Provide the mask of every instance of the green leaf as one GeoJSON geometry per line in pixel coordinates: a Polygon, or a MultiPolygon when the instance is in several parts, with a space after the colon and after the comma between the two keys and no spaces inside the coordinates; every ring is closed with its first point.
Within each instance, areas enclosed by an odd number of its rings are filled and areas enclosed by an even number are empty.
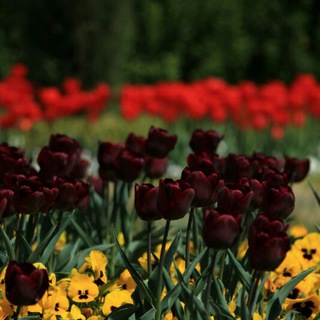
{"type": "Polygon", "coordinates": [[[247,272],[244,269],[240,263],[235,257],[230,249],[227,249],[227,252],[230,258],[234,265],[239,276],[241,282],[246,289],[248,291],[249,291],[251,284],[251,275],[247,272]]]}
{"type": "Polygon", "coordinates": [[[53,226],[46,237],[36,248],[30,256],[27,261],[31,263],[37,262],[41,261],[44,265],[49,257],[49,256],[53,251],[55,249],[55,245],[59,238],[62,233],[65,229],[69,223],[71,216],[67,217],[60,226],[58,225],[53,226]]]}
{"type": "Polygon", "coordinates": [[[15,254],[13,245],[6,232],[2,226],[0,226],[0,229],[2,237],[7,253],[9,260],[15,260],[15,254]]]}
{"type": "Polygon", "coordinates": [[[137,285],[144,295],[145,297],[148,301],[154,308],[156,300],[156,299],[152,291],[144,282],[140,275],[137,272],[128,259],[121,247],[119,243],[117,238],[117,234],[115,230],[113,230],[114,236],[115,241],[120,254],[127,268],[137,285]]]}
{"type": "Polygon", "coordinates": [[[317,201],[319,206],[320,206],[320,197],[317,192],[316,192],[314,188],[310,182],[308,182],[311,189],[317,201]]]}
{"type": "Polygon", "coordinates": [[[131,315],[135,313],[135,312],[138,308],[138,306],[131,304],[124,304],[112,312],[107,318],[109,320],[127,320],[131,315]]]}
{"type": "Polygon", "coordinates": [[[70,221],[73,226],[78,234],[82,239],[87,246],[90,247],[95,245],[95,243],[93,241],[87,234],[80,226],[75,220],[72,216],[70,220],[70,221]]]}
{"type": "Polygon", "coordinates": [[[284,285],[279,289],[277,290],[273,296],[268,302],[266,307],[267,315],[266,319],[270,320],[274,320],[278,317],[281,312],[283,303],[292,290],[298,283],[315,270],[315,267],[313,267],[300,273],[300,274],[292,278],[284,285]]]}
{"type": "Polygon", "coordinates": [[[148,310],[145,314],[138,319],[139,320],[154,320],[155,318],[155,316],[156,310],[152,308],[153,309],[148,310]]]}
{"type": "Polygon", "coordinates": [[[23,261],[27,260],[27,259],[32,253],[32,249],[26,238],[25,238],[23,234],[20,234],[19,239],[20,243],[18,244],[20,245],[18,257],[18,261],[23,261]]]}

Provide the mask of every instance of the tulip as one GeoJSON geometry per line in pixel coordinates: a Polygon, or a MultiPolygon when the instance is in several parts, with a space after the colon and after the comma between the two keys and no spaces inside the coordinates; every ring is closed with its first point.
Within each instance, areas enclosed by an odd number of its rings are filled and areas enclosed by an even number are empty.
{"type": "Polygon", "coordinates": [[[176,144],[177,140],[177,135],[169,134],[166,130],[158,128],[156,128],[152,126],[149,130],[148,135],[146,142],[146,152],[149,156],[157,158],[165,158],[171,150],[173,150],[176,144]]]}
{"type": "Polygon", "coordinates": [[[224,159],[219,157],[218,155],[209,155],[206,153],[192,153],[188,155],[187,161],[188,167],[189,167],[191,171],[201,171],[207,176],[211,175],[213,173],[218,173],[223,174],[225,167],[224,159]]]}
{"type": "Polygon", "coordinates": [[[269,184],[264,181],[261,183],[264,187],[264,199],[262,205],[262,209],[267,216],[272,219],[278,219],[283,220],[287,218],[293,211],[295,206],[295,197],[293,192],[290,186],[276,185],[269,184]]]}
{"type": "Polygon", "coordinates": [[[195,193],[188,183],[180,179],[179,180],[167,179],[160,179],[159,188],[158,198],[157,203],[157,209],[163,218],[167,220],[175,220],[180,219],[184,217],[188,211],[195,195],[195,193]]]}
{"type": "Polygon", "coordinates": [[[301,182],[307,175],[309,171],[310,166],[310,162],[309,159],[304,159],[290,158],[286,156],[285,155],[285,160],[284,173],[286,173],[290,182],[301,182]]]}
{"type": "Polygon", "coordinates": [[[223,213],[217,210],[207,208],[204,213],[203,230],[203,238],[205,243],[207,247],[219,250],[220,249],[224,249],[231,248],[235,242],[239,235],[241,231],[241,226],[242,214],[235,214],[223,213]]]}
{"type": "Polygon", "coordinates": [[[133,133],[130,133],[127,138],[125,144],[126,144],[126,148],[131,152],[136,154],[142,157],[144,157],[146,152],[145,150],[146,146],[146,138],[139,136],[133,133]]]}
{"type": "Polygon", "coordinates": [[[140,184],[142,185],[135,184],[135,208],[140,219],[146,221],[152,221],[161,219],[161,215],[159,213],[157,209],[157,202],[159,187],[155,187],[151,184],[140,184]]]}
{"type": "Polygon", "coordinates": [[[138,156],[126,149],[123,149],[118,155],[116,159],[114,164],[115,166],[115,171],[116,177],[126,182],[130,183],[137,179],[140,175],[143,169],[144,165],[144,159],[138,156]]]}
{"type": "Polygon", "coordinates": [[[5,291],[6,297],[11,304],[18,306],[34,305],[40,300],[48,288],[49,286],[49,280],[47,271],[44,269],[37,269],[33,264],[29,263],[24,263],[20,264],[15,261],[10,261],[5,274],[5,291]]]}
{"type": "Polygon", "coordinates": [[[218,174],[214,173],[208,176],[207,176],[201,171],[191,171],[187,166],[181,174],[181,178],[188,182],[195,192],[195,196],[192,203],[192,207],[204,207],[212,205],[217,199],[217,195],[224,183],[222,179],[221,181],[218,174]]]}
{"type": "Polygon", "coordinates": [[[166,172],[168,167],[168,162],[169,162],[168,158],[160,158],[162,159],[149,157],[147,156],[145,159],[145,165],[144,169],[146,177],[147,177],[151,179],[158,179],[162,177],[166,172]]]}
{"type": "Polygon", "coordinates": [[[243,185],[228,183],[220,190],[218,194],[217,207],[219,211],[229,213],[235,212],[239,212],[242,214],[246,212],[250,205],[253,194],[253,190],[252,192],[249,186],[243,185]]]}
{"type": "Polygon", "coordinates": [[[201,129],[196,129],[192,134],[189,144],[194,153],[199,153],[203,152],[209,154],[209,155],[213,155],[216,153],[218,146],[220,142],[223,138],[223,136],[219,135],[216,131],[212,130],[204,131],[201,129]]]}
{"type": "Polygon", "coordinates": [[[288,225],[279,220],[269,220],[268,216],[260,215],[252,223],[249,230],[248,241],[249,248],[248,251],[250,264],[252,268],[261,271],[273,271],[281,264],[290,248],[290,241],[286,232],[288,225]]]}

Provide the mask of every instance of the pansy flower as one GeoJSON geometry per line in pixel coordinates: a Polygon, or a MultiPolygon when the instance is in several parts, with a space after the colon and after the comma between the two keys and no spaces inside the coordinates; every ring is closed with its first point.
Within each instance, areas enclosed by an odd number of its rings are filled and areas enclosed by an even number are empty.
{"type": "Polygon", "coordinates": [[[95,250],[91,250],[90,255],[84,260],[86,261],[80,269],[81,272],[81,270],[85,271],[89,268],[92,272],[94,277],[94,282],[99,286],[105,284],[107,281],[106,268],[108,261],[107,257],[100,251],[95,250]]]}
{"type": "Polygon", "coordinates": [[[1,299],[0,302],[0,320],[4,320],[12,317],[14,313],[14,309],[12,304],[6,299],[1,299]]]}
{"type": "Polygon", "coordinates": [[[132,293],[135,289],[136,287],[136,283],[128,270],[129,269],[125,269],[120,275],[115,284],[117,286],[132,293]]]}
{"type": "Polygon", "coordinates": [[[63,318],[67,318],[68,313],[67,311],[69,307],[69,301],[65,293],[59,288],[56,289],[58,290],[52,290],[48,293],[48,297],[45,302],[44,305],[44,319],[48,319],[53,320],[57,319],[57,315],[63,318]]]}
{"type": "Polygon", "coordinates": [[[68,315],[68,319],[77,320],[86,320],[86,318],[81,312],[80,308],[75,305],[72,305],[71,309],[68,315]]]}
{"type": "Polygon", "coordinates": [[[74,276],[73,276],[71,280],[70,285],[68,288],[68,296],[75,302],[89,302],[94,301],[94,300],[99,294],[99,290],[98,286],[94,282],[94,281],[93,277],[91,277],[85,274],[78,273],[76,272],[74,276]]]}
{"type": "Polygon", "coordinates": [[[112,312],[121,306],[125,304],[133,304],[133,301],[131,297],[131,293],[127,290],[115,290],[106,295],[104,303],[102,307],[102,311],[105,316],[107,316],[112,312]]]}
{"type": "Polygon", "coordinates": [[[320,234],[315,232],[307,234],[304,238],[295,241],[292,247],[292,252],[296,255],[299,260],[301,264],[303,269],[307,269],[314,266],[318,265],[320,261],[320,234]]]}
{"type": "Polygon", "coordinates": [[[290,300],[290,301],[287,306],[286,310],[288,313],[291,309],[296,311],[303,316],[303,319],[312,319],[319,313],[320,309],[320,297],[316,295],[311,296],[300,299],[296,299],[290,300]]]}

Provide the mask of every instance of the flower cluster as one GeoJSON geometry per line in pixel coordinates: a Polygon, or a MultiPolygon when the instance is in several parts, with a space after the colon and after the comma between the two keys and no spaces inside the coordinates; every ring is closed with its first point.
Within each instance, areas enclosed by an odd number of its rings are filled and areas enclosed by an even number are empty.
{"type": "Polygon", "coordinates": [[[318,119],[320,115],[319,103],[320,95],[320,87],[313,75],[301,74],[288,86],[282,82],[275,80],[260,86],[248,81],[243,82],[237,85],[230,85],[221,79],[215,78],[210,78],[189,83],[175,82],[163,82],[152,85],[127,85],[122,88],[120,100],[122,115],[129,120],[133,120],[143,113],[158,116],[172,123],[183,116],[195,120],[209,118],[216,123],[224,123],[229,120],[234,124],[242,129],[253,129],[259,131],[271,128],[272,137],[279,139],[283,137],[285,126],[290,125],[300,127],[305,125],[307,116],[311,116],[318,119]]]}
{"type": "Polygon", "coordinates": [[[4,128],[17,127],[22,130],[28,130],[37,122],[41,120],[52,121],[58,118],[74,115],[80,113],[86,113],[89,120],[94,120],[106,107],[109,101],[110,95],[110,89],[108,85],[104,83],[99,84],[97,87],[90,91],[85,91],[81,89],[81,83],[78,79],[70,78],[66,78],[63,83],[63,93],[57,87],[41,88],[36,88],[34,84],[27,79],[27,67],[22,64],[15,64],[12,68],[8,76],[0,82],[0,104],[7,112],[0,117],[0,126],[4,128]]]}

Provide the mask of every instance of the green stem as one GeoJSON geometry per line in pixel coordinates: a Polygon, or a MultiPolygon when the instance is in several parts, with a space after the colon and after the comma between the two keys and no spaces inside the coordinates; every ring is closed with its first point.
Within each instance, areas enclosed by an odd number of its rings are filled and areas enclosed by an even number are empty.
{"type": "Polygon", "coordinates": [[[21,306],[17,306],[17,308],[15,312],[14,311],[14,315],[13,320],[17,320],[19,316],[21,310],[21,306]]]}
{"type": "Polygon", "coordinates": [[[169,231],[170,225],[170,220],[167,220],[163,237],[161,250],[160,257],[158,275],[157,289],[156,296],[156,311],[155,320],[161,320],[161,300],[163,276],[163,270],[164,262],[165,250],[169,231]]]}
{"type": "Polygon", "coordinates": [[[207,278],[207,283],[205,295],[205,308],[208,312],[209,314],[210,306],[210,298],[211,292],[212,278],[214,271],[215,261],[216,255],[214,250],[213,249],[209,249],[210,254],[211,258],[211,263],[207,278]]]}
{"type": "Polygon", "coordinates": [[[190,263],[190,249],[191,231],[193,221],[194,213],[194,207],[191,207],[190,214],[189,212],[189,217],[187,226],[186,235],[186,257],[185,264],[185,268],[186,270],[190,263]]]}
{"type": "Polygon", "coordinates": [[[152,272],[151,254],[151,238],[152,222],[148,221],[147,224],[147,260],[148,274],[148,278],[149,280],[152,272]]]}
{"type": "Polygon", "coordinates": [[[255,304],[255,298],[257,291],[260,279],[262,274],[260,271],[254,270],[252,277],[252,280],[249,294],[248,301],[248,308],[251,319],[253,319],[253,316],[255,304]]]}

